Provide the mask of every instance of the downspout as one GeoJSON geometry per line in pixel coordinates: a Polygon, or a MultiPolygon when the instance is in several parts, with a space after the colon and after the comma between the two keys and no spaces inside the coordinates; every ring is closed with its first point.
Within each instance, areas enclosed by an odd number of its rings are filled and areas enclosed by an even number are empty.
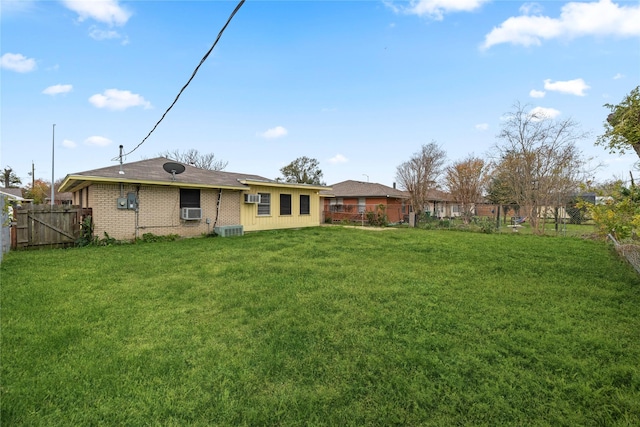
{"type": "Polygon", "coordinates": [[[136,185],[136,197],[135,218],[135,227],[134,240],[138,240],[139,219],[139,195],[140,185],[136,185]]]}
{"type": "Polygon", "coordinates": [[[215,233],[215,229],[219,216],[221,202],[222,190],[223,192],[222,188],[220,188],[217,200],[216,211],[216,215],[213,226],[215,233]]]}

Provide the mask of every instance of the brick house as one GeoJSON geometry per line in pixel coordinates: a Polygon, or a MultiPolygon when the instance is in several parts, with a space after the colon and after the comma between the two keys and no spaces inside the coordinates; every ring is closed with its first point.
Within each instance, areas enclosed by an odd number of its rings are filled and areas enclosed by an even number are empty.
{"type": "Polygon", "coordinates": [[[177,164],[164,157],[151,159],[66,175],[61,185],[60,192],[71,192],[73,204],[85,208],[91,208],[95,235],[102,238],[105,233],[118,240],[132,240],[148,233],[159,235],[176,234],[186,237],[197,236],[214,232],[223,235],[241,234],[245,231],[320,226],[323,196],[319,192],[330,190],[327,186],[281,183],[257,175],[207,170],[181,164],[172,174],[164,169],[166,164],[177,164]]]}
{"type": "Polygon", "coordinates": [[[331,186],[333,197],[324,198],[324,217],[334,222],[339,222],[345,220],[356,222],[361,221],[366,221],[366,213],[377,209],[382,206],[390,224],[403,221],[409,212],[409,194],[395,188],[376,183],[347,180],[331,186]]]}

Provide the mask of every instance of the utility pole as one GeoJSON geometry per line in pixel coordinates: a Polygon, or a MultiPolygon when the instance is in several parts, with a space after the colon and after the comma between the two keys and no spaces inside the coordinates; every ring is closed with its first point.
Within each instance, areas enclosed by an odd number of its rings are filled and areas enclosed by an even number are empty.
{"type": "Polygon", "coordinates": [[[53,206],[55,202],[54,197],[54,190],[54,182],[55,178],[54,171],[54,164],[55,142],[55,124],[53,124],[52,137],[52,169],[51,190],[51,206],[53,206]]]}

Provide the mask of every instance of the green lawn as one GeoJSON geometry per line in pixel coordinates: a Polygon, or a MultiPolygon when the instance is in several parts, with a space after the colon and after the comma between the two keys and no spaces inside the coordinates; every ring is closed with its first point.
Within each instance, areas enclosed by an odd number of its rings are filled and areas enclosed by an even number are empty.
{"type": "Polygon", "coordinates": [[[165,426],[289,426],[494,425],[625,426],[640,425],[640,279],[605,243],[569,238],[404,229],[377,231],[337,227],[253,233],[237,238],[206,238],[132,245],[8,253],[1,266],[0,426],[160,425],[165,426]]]}

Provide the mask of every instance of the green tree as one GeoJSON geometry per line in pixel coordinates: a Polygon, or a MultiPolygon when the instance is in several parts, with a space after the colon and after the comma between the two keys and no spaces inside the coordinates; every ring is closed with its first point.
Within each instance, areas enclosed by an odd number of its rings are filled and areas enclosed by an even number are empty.
{"type": "Polygon", "coordinates": [[[10,166],[4,168],[2,175],[2,181],[4,188],[10,188],[18,186],[22,183],[21,179],[15,174],[10,166]]]}
{"type": "Polygon", "coordinates": [[[282,175],[284,180],[289,183],[296,183],[320,185],[326,185],[321,181],[323,174],[319,167],[319,163],[317,159],[304,156],[296,159],[286,166],[280,169],[282,175]]]}
{"type": "Polygon", "coordinates": [[[604,104],[611,112],[604,123],[605,133],[597,138],[596,145],[606,146],[611,152],[625,153],[631,147],[640,158],[640,86],[636,86],[619,104],[604,104]]]}
{"type": "Polygon", "coordinates": [[[36,179],[33,183],[33,185],[29,185],[25,190],[25,198],[32,199],[34,204],[41,204],[45,203],[47,197],[50,196],[50,185],[48,182],[41,179],[36,179]]]}
{"type": "Polygon", "coordinates": [[[605,197],[602,197],[602,201],[594,204],[582,201],[577,204],[577,208],[586,208],[590,216],[596,224],[598,231],[601,236],[605,236],[610,233],[614,235],[617,239],[622,240],[632,237],[637,237],[640,226],[640,187],[631,185],[629,188],[620,185],[605,197]]]}

